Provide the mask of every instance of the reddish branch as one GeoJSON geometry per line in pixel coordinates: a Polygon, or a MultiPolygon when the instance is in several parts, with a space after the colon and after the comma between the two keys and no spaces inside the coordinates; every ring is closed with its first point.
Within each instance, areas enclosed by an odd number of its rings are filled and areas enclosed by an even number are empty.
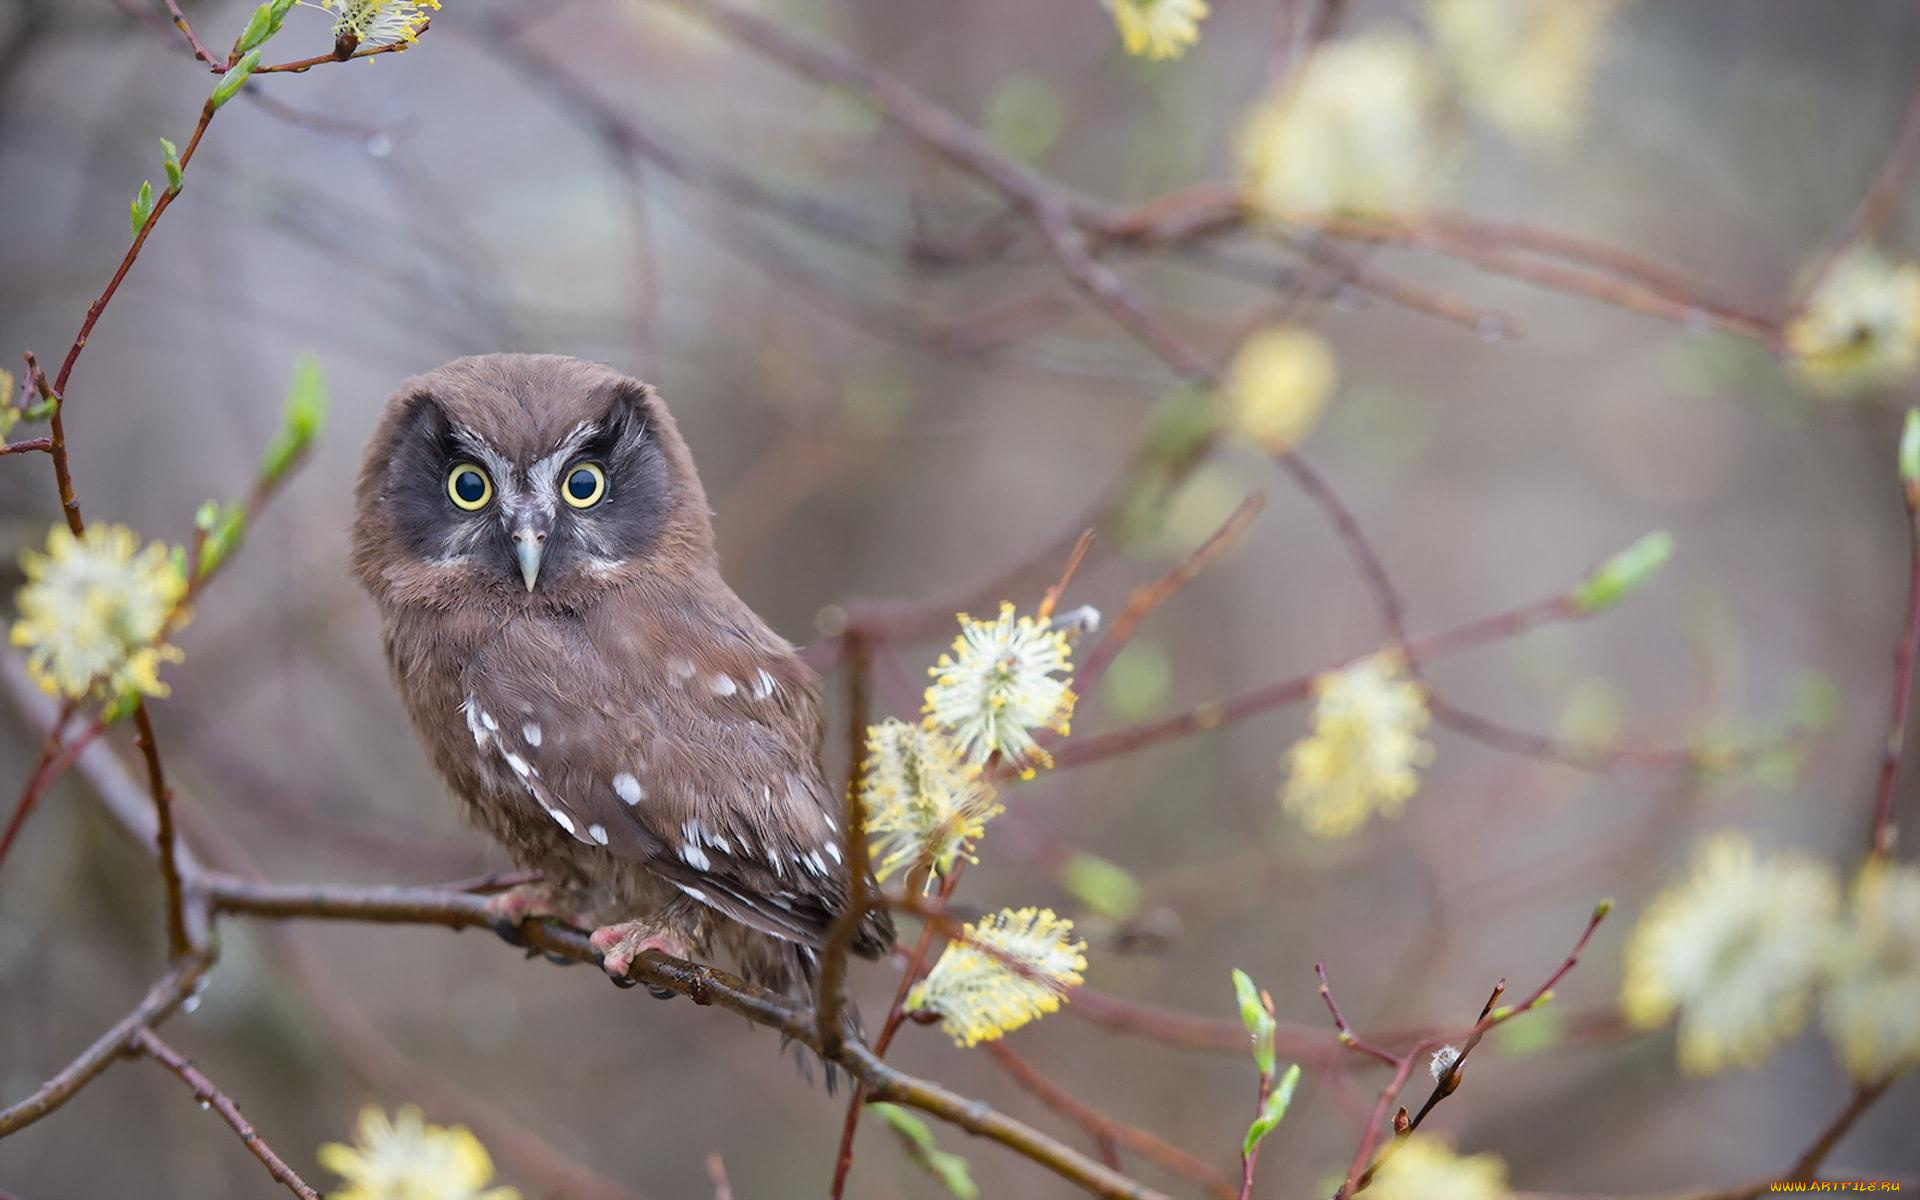
{"type": "Polygon", "coordinates": [[[1849,1101],[1787,1172],[1786,1180],[1799,1182],[1812,1181],[1827,1156],[1857,1121],[1891,1086],[1894,1079],[1890,1078],[1858,1087],[1849,1101]]]}
{"type": "Polygon", "coordinates": [[[0,864],[5,858],[42,794],[103,727],[99,721],[94,721],[71,741],[65,741],[64,736],[76,706],[70,701],[63,706],[43,741],[42,748],[4,831],[0,831],[0,864]]]}
{"type": "Polygon", "coordinates": [[[1126,1148],[1169,1170],[1202,1184],[1212,1195],[1229,1200],[1238,1194],[1223,1174],[1204,1161],[1145,1130],[1123,1123],[1076,1099],[1046,1075],[1009,1049],[1002,1040],[983,1043],[981,1048],[1001,1066],[1019,1086],[1055,1112],[1084,1129],[1099,1142],[1109,1142],[1126,1148]]]}
{"type": "MultiPolygon", "coordinates": [[[[1204,704],[1186,712],[1091,737],[1084,737],[1063,745],[1055,755],[1056,767],[1064,768],[1112,758],[1151,744],[1213,729],[1310,696],[1316,679],[1329,670],[1336,670],[1368,656],[1359,655],[1327,668],[1272,684],[1228,699],[1204,704]]],[[[1407,639],[1401,647],[1410,661],[1422,661],[1514,637],[1540,624],[1580,617],[1564,593],[1454,627],[1407,639]]]]}
{"type": "Polygon", "coordinates": [[[201,1105],[217,1113],[230,1127],[253,1156],[259,1160],[273,1179],[304,1200],[321,1200],[320,1195],[287,1165],[244,1116],[234,1101],[193,1064],[164,1041],[149,1028],[142,1026],[134,1031],[128,1042],[128,1052],[148,1057],[174,1075],[191,1090],[201,1105]]]}
{"type": "MultiPolygon", "coordinates": [[[[1396,1147],[1438,1103],[1458,1086],[1460,1070],[1467,1056],[1492,1028],[1539,1005],[1576,964],[1598,927],[1611,909],[1610,901],[1596,905],[1586,926],[1563,963],[1521,1003],[1495,1008],[1507,985],[1503,979],[1495,988],[1473,1027],[1450,1036],[1424,1038],[1398,1059],[1394,1077],[1379,1094],[1336,1200],[1352,1196],[1365,1187],[1392,1147],[1376,1159],[1373,1153],[1381,1128],[1422,1057],[1453,1042],[1462,1042],[1461,1050],[1435,1084],[1435,1089],[1412,1122],[1395,1122],[1396,1147]]],[[[1337,1014],[1338,1009],[1327,992],[1328,1008],[1337,1014]]]]}
{"type": "Polygon", "coordinates": [[[1100,641],[1084,659],[1074,676],[1075,689],[1082,695],[1089,694],[1106,669],[1131,638],[1141,622],[1192,582],[1214,562],[1236,543],[1265,505],[1265,494],[1256,492],[1246,497],[1207,539],[1181,563],[1146,586],[1136,589],[1100,641]]]}
{"type": "Polygon", "coordinates": [[[1315,971],[1319,981],[1318,990],[1335,1023],[1340,1043],[1377,1060],[1392,1068],[1399,1068],[1400,1058],[1364,1040],[1354,1033],[1331,993],[1330,984],[1323,962],[1316,962],[1315,971]]]}

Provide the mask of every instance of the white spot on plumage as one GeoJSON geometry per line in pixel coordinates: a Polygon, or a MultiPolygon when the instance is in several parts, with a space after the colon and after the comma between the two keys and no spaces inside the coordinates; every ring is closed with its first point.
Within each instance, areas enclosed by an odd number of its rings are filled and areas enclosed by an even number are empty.
{"type": "Polygon", "coordinates": [[[696,673],[696,667],[689,661],[678,657],[667,660],[667,671],[679,682],[684,683],[693,678],[696,673]]]}
{"type": "Polygon", "coordinates": [[[689,865],[698,870],[710,870],[711,863],[704,851],[696,843],[688,842],[679,847],[679,856],[689,865]]]}
{"type": "Polygon", "coordinates": [[[722,852],[729,855],[733,854],[733,848],[731,844],[725,837],[716,834],[710,836],[709,840],[713,846],[722,852]]]}
{"type": "Polygon", "coordinates": [[[522,725],[522,734],[529,746],[537,748],[541,745],[543,736],[542,729],[537,723],[529,722],[522,725]]]}
{"type": "Polygon", "coordinates": [[[497,732],[499,729],[499,723],[491,714],[482,710],[479,715],[482,723],[489,732],[497,732]]]}
{"type": "Polygon", "coordinates": [[[814,851],[808,853],[805,857],[805,862],[811,871],[823,878],[829,875],[829,871],[824,860],[818,852],[814,851]]]}
{"type": "Polygon", "coordinates": [[[588,833],[592,840],[603,846],[609,844],[609,836],[605,827],[597,823],[588,825],[588,833]]]}
{"type": "Polygon", "coordinates": [[[711,689],[716,696],[723,697],[734,695],[738,689],[738,685],[731,676],[723,674],[713,676],[710,682],[711,689]]]}
{"type": "Polygon", "coordinates": [[[824,844],[826,852],[836,863],[843,863],[843,857],[839,845],[830,841],[824,844]]]}
{"type": "Polygon", "coordinates": [[[832,814],[822,813],[823,819],[826,825],[829,830],[837,833],[839,828],[832,814]]]}
{"type": "Polygon", "coordinates": [[[504,757],[510,767],[518,774],[524,778],[537,773],[526,759],[516,753],[509,751],[503,751],[504,757]]]}
{"type": "Polygon", "coordinates": [[[757,671],[756,682],[754,690],[755,697],[759,699],[768,699],[773,695],[777,687],[777,682],[769,672],[762,668],[757,671]]]}
{"type": "Polygon", "coordinates": [[[634,775],[623,772],[613,776],[612,786],[618,797],[629,806],[637,805],[645,796],[645,791],[634,775]]]}
{"type": "Polygon", "coordinates": [[[481,722],[478,710],[473,697],[469,695],[460,705],[460,709],[475,740],[476,746],[484,749],[488,740],[488,734],[481,722]]]}
{"type": "Polygon", "coordinates": [[[675,884],[684,894],[702,903],[706,903],[708,899],[705,893],[699,889],[685,884],[675,884]]]}
{"type": "Polygon", "coordinates": [[[574,821],[565,813],[557,809],[547,808],[547,813],[558,825],[570,835],[576,835],[576,827],[574,821]]]}

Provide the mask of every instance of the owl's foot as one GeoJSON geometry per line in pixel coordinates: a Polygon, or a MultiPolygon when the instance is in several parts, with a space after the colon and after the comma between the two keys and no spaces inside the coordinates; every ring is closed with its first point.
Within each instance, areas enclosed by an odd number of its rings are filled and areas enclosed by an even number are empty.
{"type": "Polygon", "coordinates": [[[519,931],[526,921],[552,917],[570,924],[582,924],[557,889],[543,882],[518,885],[488,898],[487,905],[488,923],[495,933],[511,945],[526,949],[527,943],[519,931]]]}
{"type": "MultiPolygon", "coordinates": [[[[594,930],[589,939],[593,947],[601,953],[603,969],[616,984],[627,988],[633,984],[628,975],[633,963],[646,951],[655,951],[665,956],[682,959],[690,958],[691,946],[684,936],[663,927],[656,921],[636,920],[602,927],[594,930]]],[[[661,996],[663,989],[649,988],[656,997],[661,996]]]]}

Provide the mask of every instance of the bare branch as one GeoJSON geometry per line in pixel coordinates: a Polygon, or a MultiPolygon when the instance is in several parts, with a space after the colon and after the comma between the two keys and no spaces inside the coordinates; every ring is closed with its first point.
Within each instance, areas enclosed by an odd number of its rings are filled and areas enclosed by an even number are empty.
{"type": "Polygon", "coordinates": [[[242,1114],[235,1102],[190,1061],[176,1051],[149,1028],[143,1026],[134,1030],[129,1042],[130,1052],[148,1057],[169,1071],[189,1087],[202,1106],[211,1108],[228,1124],[246,1147],[265,1167],[273,1179],[304,1200],[320,1200],[320,1195],[288,1166],[242,1114]]]}

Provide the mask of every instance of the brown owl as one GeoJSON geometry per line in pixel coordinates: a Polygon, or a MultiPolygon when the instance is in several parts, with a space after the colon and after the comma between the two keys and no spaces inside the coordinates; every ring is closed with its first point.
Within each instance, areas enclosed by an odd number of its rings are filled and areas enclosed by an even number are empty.
{"type": "MultiPolygon", "coordinates": [[[[686,958],[721,950],[750,980],[797,997],[809,994],[818,950],[849,895],[835,798],[819,765],[822,720],[817,678],[720,577],[703,487],[670,413],[652,389],[609,368],[563,357],[501,354],[460,359],[406,382],[391,396],[367,447],[357,485],[352,565],[381,612],[387,661],[421,740],[474,821],[545,882],[494,899],[503,924],[549,914],[594,927],[592,941],[616,981],[646,949],[686,958]]],[[[875,958],[893,943],[890,919],[880,910],[866,917],[852,948],[875,958]]]]}

